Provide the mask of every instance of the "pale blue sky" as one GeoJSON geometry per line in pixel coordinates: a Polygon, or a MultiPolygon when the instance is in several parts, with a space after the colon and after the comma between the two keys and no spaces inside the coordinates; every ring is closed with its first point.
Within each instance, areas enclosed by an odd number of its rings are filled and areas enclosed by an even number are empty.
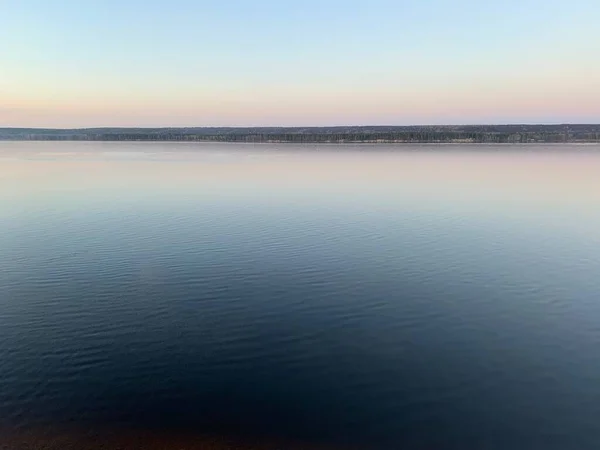
{"type": "Polygon", "coordinates": [[[185,0],[103,0],[0,0],[0,126],[118,126],[288,125],[559,122],[600,122],[600,0],[506,0],[502,2],[428,0],[308,1],[294,3],[271,0],[209,2],[185,0]]]}

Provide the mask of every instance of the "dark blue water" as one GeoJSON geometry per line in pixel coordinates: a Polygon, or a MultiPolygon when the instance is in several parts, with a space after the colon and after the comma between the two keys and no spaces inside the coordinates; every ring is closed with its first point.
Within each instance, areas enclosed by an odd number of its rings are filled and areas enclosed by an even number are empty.
{"type": "Polygon", "coordinates": [[[275,438],[297,442],[376,449],[447,448],[598,448],[600,444],[600,183],[600,152],[595,148],[539,148],[534,151],[479,148],[315,148],[231,146],[190,146],[139,144],[4,144],[0,149],[2,168],[0,207],[0,425],[16,430],[37,427],[151,430],[232,436],[243,439],[275,438]]]}

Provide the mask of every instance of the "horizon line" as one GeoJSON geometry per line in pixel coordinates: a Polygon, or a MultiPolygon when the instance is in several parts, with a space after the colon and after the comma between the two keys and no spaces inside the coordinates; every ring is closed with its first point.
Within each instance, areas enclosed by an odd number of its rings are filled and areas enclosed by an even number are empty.
{"type": "Polygon", "coordinates": [[[571,122],[549,123],[523,122],[521,123],[474,123],[452,124],[419,124],[403,125],[381,124],[347,125],[349,124],[335,125],[294,125],[290,126],[282,125],[264,125],[258,126],[254,125],[250,126],[239,125],[217,126],[206,125],[196,126],[100,126],[78,127],[35,127],[1,126],[0,130],[42,130],[65,131],[99,130],[116,129],[267,129],[271,128],[282,129],[290,129],[313,128],[321,129],[330,128],[393,128],[428,127],[474,127],[497,126],[501,127],[506,126],[541,126],[545,127],[558,126],[600,126],[600,122],[571,122]]]}

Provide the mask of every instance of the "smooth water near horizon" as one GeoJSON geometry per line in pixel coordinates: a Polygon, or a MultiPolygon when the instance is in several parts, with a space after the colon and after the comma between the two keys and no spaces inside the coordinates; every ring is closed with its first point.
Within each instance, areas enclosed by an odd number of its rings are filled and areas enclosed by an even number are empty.
{"type": "Polygon", "coordinates": [[[243,440],[279,440],[292,443],[372,449],[457,448],[599,449],[600,443],[600,146],[324,146],[134,143],[0,142],[0,430],[87,429],[230,436],[243,440]]]}

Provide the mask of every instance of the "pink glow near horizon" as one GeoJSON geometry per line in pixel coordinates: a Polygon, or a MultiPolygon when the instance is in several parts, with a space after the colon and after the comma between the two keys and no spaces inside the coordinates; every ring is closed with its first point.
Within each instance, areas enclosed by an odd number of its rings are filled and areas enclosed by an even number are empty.
{"type": "Polygon", "coordinates": [[[219,7],[209,11],[188,0],[174,0],[168,3],[150,0],[142,9],[108,0],[107,10],[53,5],[37,0],[26,0],[0,7],[7,26],[0,28],[0,49],[3,55],[0,70],[0,127],[199,126],[247,126],[378,125],[510,123],[600,123],[600,35],[595,19],[600,10],[597,0],[575,0],[576,4],[552,0],[482,4],[469,0],[395,3],[379,0],[368,8],[360,4],[326,4],[308,0],[319,14],[307,14],[309,5],[274,8],[270,1],[259,0],[235,17],[219,7]]]}

